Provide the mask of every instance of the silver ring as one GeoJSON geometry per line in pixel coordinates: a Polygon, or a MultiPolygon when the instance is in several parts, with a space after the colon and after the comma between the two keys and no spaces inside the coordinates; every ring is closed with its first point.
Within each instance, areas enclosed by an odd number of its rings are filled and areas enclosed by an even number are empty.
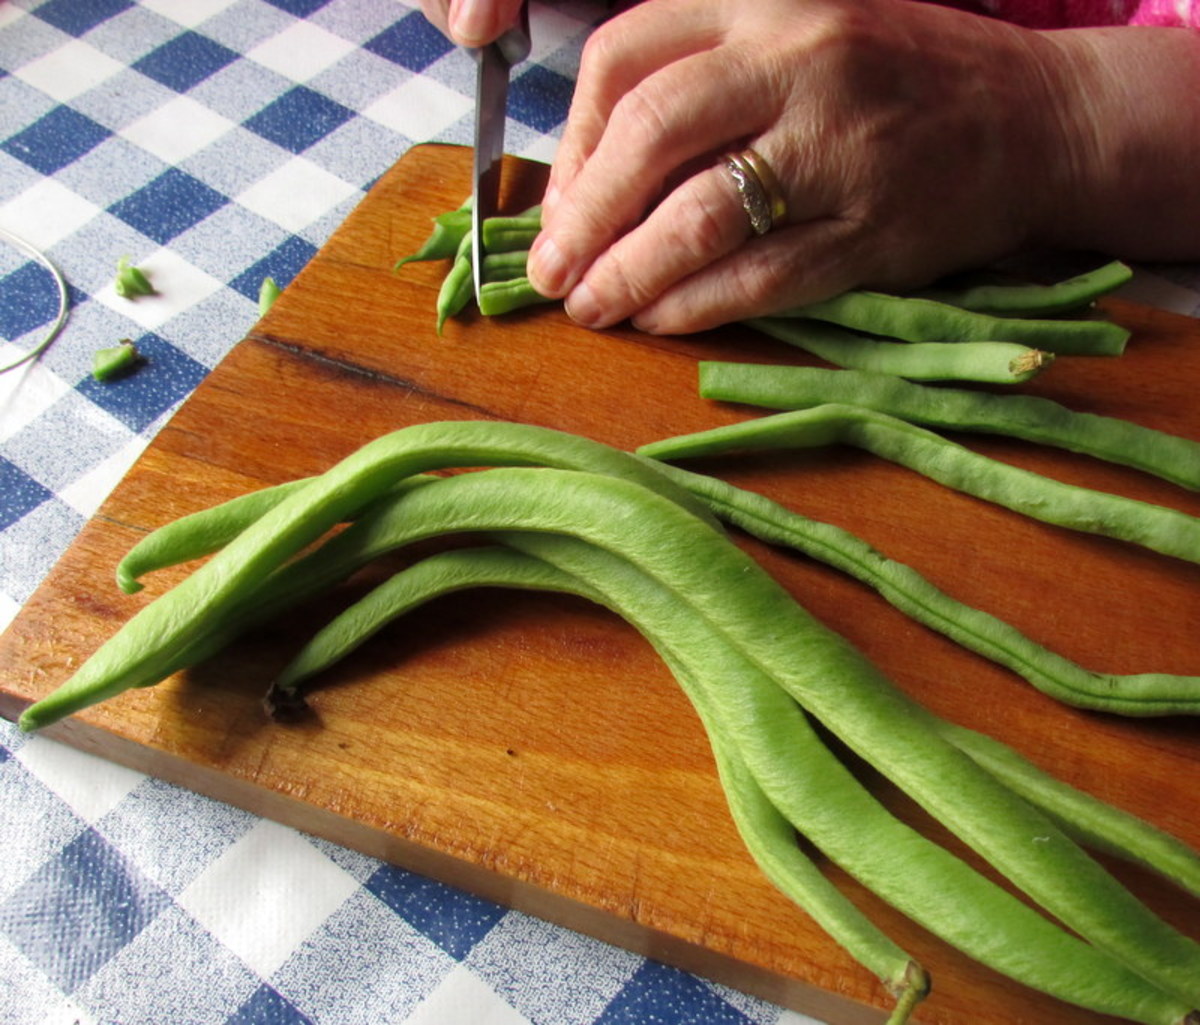
{"type": "Polygon", "coordinates": [[[766,161],[754,150],[749,148],[738,153],[725,154],[724,160],[736,186],[743,207],[749,219],[751,228],[755,236],[763,236],[786,218],[786,204],[777,180],[766,161]]]}

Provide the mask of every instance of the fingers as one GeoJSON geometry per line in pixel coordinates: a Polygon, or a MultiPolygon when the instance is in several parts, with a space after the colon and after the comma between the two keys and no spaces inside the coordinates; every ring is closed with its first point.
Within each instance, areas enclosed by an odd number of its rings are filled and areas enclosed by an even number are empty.
{"type": "Polygon", "coordinates": [[[710,8],[690,12],[684,17],[674,18],[674,0],[657,0],[635,6],[593,33],[583,51],[570,116],[554,160],[544,205],[545,217],[551,217],[557,196],[573,179],[602,136],[617,103],[627,93],[655,71],[692,54],[713,47],[719,39],[719,26],[708,14],[710,8]]]}
{"type": "Polygon", "coordinates": [[[691,333],[825,299],[860,284],[866,267],[871,265],[863,227],[839,218],[823,218],[787,227],[747,243],[670,286],[633,316],[634,326],[655,335],[691,333]]]}
{"type": "MultiPolygon", "coordinates": [[[[601,253],[566,297],[566,310],[578,323],[595,328],[607,327],[654,304],[661,295],[716,261],[721,261],[744,246],[755,247],[763,240],[751,238],[751,225],[728,168],[722,159],[701,170],[667,195],[645,220],[601,253]]],[[[824,212],[818,207],[802,207],[792,211],[798,219],[809,220],[824,212]]]]}
{"type": "Polygon", "coordinates": [[[480,47],[492,42],[517,22],[521,0],[420,0],[421,8],[426,18],[457,44],[467,47],[480,47]]]}
{"type": "Polygon", "coordinates": [[[574,178],[563,187],[549,214],[543,214],[543,231],[531,252],[528,271],[534,287],[550,297],[562,297],[572,289],[591,262],[618,237],[635,226],[658,199],[664,184],[683,166],[700,156],[726,150],[745,134],[755,135],[773,121],[776,112],[765,102],[748,112],[745,96],[756,93],[753,66],[725,48],[719,55],[712,52],[697,53],[672,64],[640,82],[618,102],[600,139],[574,178]]]}

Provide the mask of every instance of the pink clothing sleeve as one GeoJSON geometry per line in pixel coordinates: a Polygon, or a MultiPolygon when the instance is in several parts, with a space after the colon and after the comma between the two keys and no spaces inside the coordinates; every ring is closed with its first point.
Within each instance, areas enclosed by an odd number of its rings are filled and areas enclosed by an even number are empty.
{"type": "Polygon", "coordinates": [[[1034,29],[1122,25],[1146,25],[1200,28],[1200,0],[980,0],[983,11],[997,18],[1034,29]]]}

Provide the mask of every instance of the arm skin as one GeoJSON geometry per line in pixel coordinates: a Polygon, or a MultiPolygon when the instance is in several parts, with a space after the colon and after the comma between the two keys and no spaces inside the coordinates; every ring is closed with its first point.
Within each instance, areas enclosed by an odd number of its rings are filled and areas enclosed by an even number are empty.
{"type": "Polygon", "coordinates": [[[573,106],[544,203],[544,232],[531,253],[528,276],[541,293],[565,299],[569,314],[588,326],[603,327],[629,317],[644,331],[687,333],[825,298],[851,287],[903,289],[1028,248],[1096,249],[1126,259],[1200,259],[1200,34],[1188,29],[1129,27],[1034,31],[948,7],[903,0],[646,0],[598,28],[585,47],[573,106]],[[718,155],[751,143],[770,161],[788,193],[789,222],[761,239],[749,239],[747,220],[718,155]]]}

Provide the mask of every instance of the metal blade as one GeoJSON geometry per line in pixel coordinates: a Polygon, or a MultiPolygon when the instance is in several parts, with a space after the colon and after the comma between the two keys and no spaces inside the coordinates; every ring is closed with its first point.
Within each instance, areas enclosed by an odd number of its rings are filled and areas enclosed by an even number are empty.
{"type": "Polygon", "coordinates": [[[518,23],[496,41],[474,51],[477,63],[476,113],[472,200],[472,265],[475,294],[478,299],[482,278],[481,270],[483,257],[482,228],[484,220],[498,213],[510,68],[528,56],[530,45],[527,4],[522,4],[518,23]]]}

